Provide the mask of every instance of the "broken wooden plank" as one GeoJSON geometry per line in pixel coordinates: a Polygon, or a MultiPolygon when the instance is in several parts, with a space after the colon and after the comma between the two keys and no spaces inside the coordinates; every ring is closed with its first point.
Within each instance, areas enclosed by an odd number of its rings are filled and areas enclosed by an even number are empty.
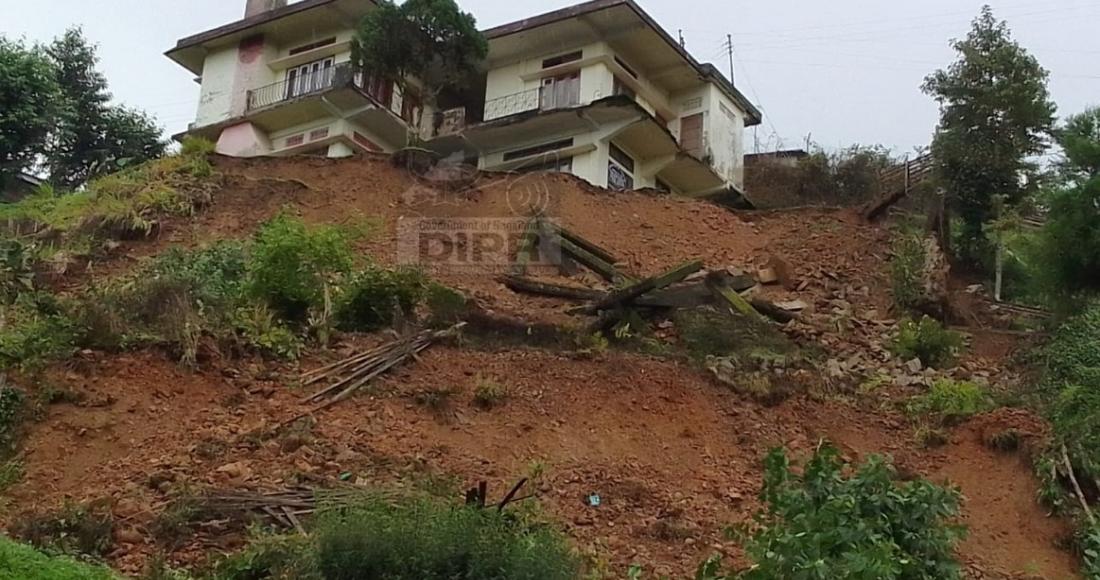
{"type": "Polygon", "coordinates": [[[507,275],[499,278],[500,282],[510,289],[516,292],[579,301],[594,301],[607,294],[598,290],[543,282],[530,278],[512,275],[507,275]]]}
{"type": "Polygon", "coordinates": [[[701,260],[695,260],[681,265],[660,275],[637,282],[608,294],[604,298],[578,310],[585,314],[593,314],[619,307],[653,291],[665,288],[674,284],[703,269],[704,265],[701,260]]]}
{"type": "Polygon", "coordinates": [[[732,307],[734,310],[746,316],[754,318],[759,318],[760,314],[754,309],[752,305],[730,286],[722,276],[713,275],[708,277],[706,282],[707,286],[714,294],[717,299],[724,305],[732,307]]]}
{"type": "Polygon", "coordinates": [[[615,264],[619,262],[618,258],[608,251],[571,231],[565,228],[558,228],[562,238],[583,249],[593,255],[610,264],[615,264]]]}
{"type": "Polygon", "coordinates": [[[753,298],[749,303],[758,313],[763,315],[782,324],[785,324],[797,318],[797,314],[789,310],[783,308],[772,302],[759,298],[753,298]]]}
{"type": "Polygon", "coordinates": [[[559,237],[558,239],[563,255],[572,258],[613,284],[629,284],[633,280],[624,274],[611,263],[604,260],[565,238],[559,237]]]}
{"type": "Polygon", "coordinates": [[[539,238],[541,217],[536,215],[527,224],[517,253],[515,265],[512,270],[514,275],[522,275],[526,273],[529,264],[537,251],[539,238]]]}

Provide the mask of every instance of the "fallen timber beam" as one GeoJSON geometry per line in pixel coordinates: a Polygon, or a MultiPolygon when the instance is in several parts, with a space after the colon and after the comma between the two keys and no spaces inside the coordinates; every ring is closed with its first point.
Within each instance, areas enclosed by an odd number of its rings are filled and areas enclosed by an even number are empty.
{"type": "Polygon", "coordinates": [[[531,219],[527,224],[518,250],[515,265],[512,270],[513,274],[522,275],[526,273],[528,265],[532,260],[537,250],[541,222],[541,218],[537,216],[531,219]]]}
{"type": "MultiPolygon", "coordinates": [[[[676,285],[646,294],[636,299],[634,305],[651,308],[691,308],[715,303],[714,297],[703,281],[696,281],[676,285]]],[[[550,283],[523,276],[508,275],[497,278],[501,283],[514,292],[539,296],[558,298],[579,302],[592,302],[606,296],[608,292],[575,286],[550,283]]],[[[752,279],[746,276],[734,276],[730,278],[730,285],[737,291],[744,291],[757,285],[752,279]]]]}
{"type": "Polygon", "coordinates": [[[604,311],[616,309],[624,304],[630,303],[642,296],[667,287],[681,281],[704,268],[702,260],[695,260],[681,265],[663,274],[640,281],[610,293],[598,301],[576,310],[580,313],[592,315],[604,311]]]}
{"type": "Polygon", "coordinates": [[[612,265],[618,263],[618,259],[608,251],[584,238],[565,228],[559,228],[560,235],[565,240],[586,251],[590,254],[612,265]]]}
{"type": "Polygon", "coordinates": [[[580,301],[590,301],[597,300],[606,294],[601,291],[577,287],[546,283],[529,278],[512,275],[507,275],[499,279],[504,285],[515,292],[580,301]]]}
{"type": "Polygon", "coordinates": [[[760,315],[749,302],[730,286],[724,276],[713,274],[706,279],[706,284],[721,304],[731,307],[736,311],[746,316],[758,319],[760,315]]]}
{"type": "Polygon", "coordinates": [[[582,247],[563,237],[559,237],[558,241],[564,257],[569,257],[598,274],[606,280],[614,284],[631,283],[631,279],[616,268],[614,264],[606,261],[582,247]]]}

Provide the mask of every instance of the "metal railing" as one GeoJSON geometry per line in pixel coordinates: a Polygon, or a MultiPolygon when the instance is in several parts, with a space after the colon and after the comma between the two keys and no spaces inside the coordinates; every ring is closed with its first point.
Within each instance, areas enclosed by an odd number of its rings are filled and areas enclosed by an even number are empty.
{"type": "Polygon", "coordinates": [[[264,108],[278,103],[327,91],[339,85],[349,82],[351,78],[351,70],[349,65],[343,64],[300,76],[290,80],[286,80],[253,90],[248,91],[247,98],[247,107],[249,111],[264,108]]]}

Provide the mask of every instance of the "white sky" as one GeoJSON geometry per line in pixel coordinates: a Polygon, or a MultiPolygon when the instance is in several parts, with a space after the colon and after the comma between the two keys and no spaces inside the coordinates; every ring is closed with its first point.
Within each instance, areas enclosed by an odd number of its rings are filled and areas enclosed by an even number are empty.
{"type": "MultiPolygon", "coordinates": [[[[808,134],[824,147],[881,143],[903,153],[928,142],[938,116],[935,104],[918,90],[925,74],[952,61],[948,39],[965,35],[983,0],[928,0],[905,3],[888,0],[638,0],[674,37],[681,28],[690,51],[703,61],[712,61],[725,72],[729,67],[723,46],[727,33],[733,34],[737,53],[737,86],[765,112],[766,121],[756,132],[762,148],[802,146],[808,134]]],[[[243,14],[244,0],[0,0],[0,35],[46,42],[72,25],[82,25],[88,37],[100,46],[101,66],[118,101],[153,113],[170,134],[181,131],[193,117],[199,91],[190,74],[162,55],[179,38],[233,21],[243,14]]],[[[1016,36],[1052,73],[1050,88],[1063,116],[1100,103],[1100,0],[990,0],[998,17],[1007,19],[1016,36]]],[[[538,3],[509,0],[460,0],[461,6],[475,14],[482,29],[576,3],[571,0],[554,0],[538,3]]]]}

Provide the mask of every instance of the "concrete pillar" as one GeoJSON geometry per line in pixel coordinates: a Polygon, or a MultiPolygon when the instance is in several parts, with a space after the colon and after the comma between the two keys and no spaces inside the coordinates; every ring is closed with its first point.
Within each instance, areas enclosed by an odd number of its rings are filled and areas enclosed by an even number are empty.
{"type": "Polygon", "coordinates": [[[287,5],[287,0],[246,0],[245,18],[255,16],[287,5]]]}
{"type": "Polygon", "coordinates": [[[271,144],[266,134],[250,122],[244,122],[224,129],[221,134],[216,145],[216,152],[223,155],[235,157],[254,157],[268,154],[271,150],[271,144]]]}
{"type": "Polygon", "coordinates": [[[327,156],[331,158],[344,158],[354,155],[354,151],[348,145],[343,142],[333,142],[328,149],[327,156]]]}

